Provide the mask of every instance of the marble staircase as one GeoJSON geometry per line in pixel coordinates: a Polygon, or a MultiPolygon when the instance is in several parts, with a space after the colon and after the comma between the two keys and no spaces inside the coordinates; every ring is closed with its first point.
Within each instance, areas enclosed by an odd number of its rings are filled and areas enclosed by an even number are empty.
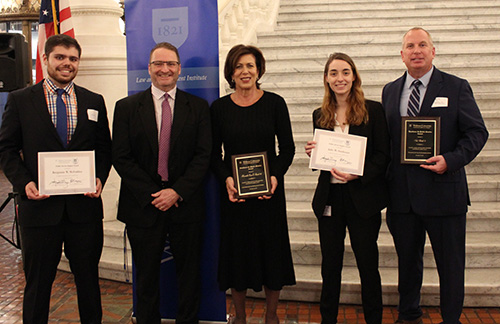
{"type": "MultiPolygon", "coordinates": [[[[333,52],[345,52],[353,58],[360,72],[366,97],[379,101],[383,85],[403,74],[405,68],[400,57],[402,35],[412,26],[422,26],[432,34],[436,49],[435,65],[441,69],[469,80],[490,133],[490,139],[482,152],[467,168],[472,205],[468,214],[466,292],[465,305],[470,306],[500,306],[500,110],[498,104],[500,97],[500,1],[410,1],[388,0],[380,2],[336,0],[281,0],[277,24],[273,33],[258,33],[257,43],[266,57],[267,71],[262,81],[264,89],[278,93],[286,99],[290,111],[297,151],[294,161],[286,177],[289,229],[298,285],[283,290],[282,299],[319,301],[321,284],[320,269],[321,260],[316,220],[310,206],[318,176],[308,169],[308,159],[303,150],[304,143],[312,138],[311,112],[320,105],[323,94],[322,72],[328,55],[333,52]]],[[[385,304],[397,305],[397,260],[392,239],[386,225],[385,214],[379,240],[380,264],[385,304]]],[[[360,291],[359,278],[353,254],[347,236],[341,300],[346,303],[360,303],[360,291]]],[[[430,244],[425,246],[425,265],[422,304],[439,305],[439,282],[430,244]]]]}
{"type": "MultiPolygon", "coordinates": [[[[322,71],[328,55],[333,52],[343,51],[353,58],[361,74],[365,94],[369,99],[380,100],[382,88],[385,84],[403,74],[405,68],[399,54],[402,36],[412,26],[422,26],[432,34],[436,48],[435,66],[469,80],[491,136],[483,150],[467,168],[472,204],[468,214],[466,292],[465,305],[470,306],[500,306],[500,105],[500,0],[455,1],[437,0],[416,1],[386,0],[379,2],[363,0],[281,0],[275,31],[258,33],[256,45],[262,49],[266,58],[267,71],[262,81],[264,89],[278,93],[286,99],[290,111],[297,151],[294,161],[286,177],[289,228],[298,285],[283,289],[281,299],[318,301],[321,287],[320,266],[320,254],[316,220],[310,206],[318,175],[308,169],[308,159],[303,150],[304,143],[312,137],[311,113],[321,102],[323,94],[322,71]]],[[[130,248],[123,238],[124,225],[117,221],[106,221],[104,248],[100,266],[100,277],[121,281],[131,279],[130,248]]],[[[392,240],[384,220],[380,233],[379,244],[384,305],[397,305],[397,261],[392,240]]],[[[348,237],[346,243],[341,300],[345,303],[360,304],[360,288],[358,274],[348,237]]],[[[421,302],[426,305],[439,305],[438,279],[430,245],[425,246],[425,268],[421,302]]],[[[69,269],[64,257],[59,268],[69,269]]]]}

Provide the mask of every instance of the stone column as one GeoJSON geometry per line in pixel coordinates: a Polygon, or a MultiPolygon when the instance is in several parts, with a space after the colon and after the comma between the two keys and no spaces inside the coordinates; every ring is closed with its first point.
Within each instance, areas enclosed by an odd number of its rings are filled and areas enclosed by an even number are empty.
{"type": "MultiPolygon", "coordinates": [[[[80,85],[103,95],[105,100],[111,128],[115,102],[127,95],[127,80],[126,47],[125,37],[120,29],[119,21],[124,12],[115,0],[69,0],[73,19],[75,35],[82,48],[82,55],[79,72],[75,82],[80,85]]],[[[111,221],[116,219],[117,204],[120,180],[113,168],[102,195],[104,204],[104,221],[111,221]]]]}

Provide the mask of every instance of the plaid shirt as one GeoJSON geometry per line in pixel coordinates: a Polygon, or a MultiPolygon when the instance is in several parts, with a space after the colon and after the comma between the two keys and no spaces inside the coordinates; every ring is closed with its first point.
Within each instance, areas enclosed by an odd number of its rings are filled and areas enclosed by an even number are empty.
{"type": "MultiPolygon", "coordinates": [[[[74,83],[70,81],[70,84],[64,88],[65,92],[62,97],[67,109],[67,120],[68,138],[67,143],[69,143],[75,130],[77,123],[77,100],[74,88],[74,83]]],[[[53,123],[56,128],[57,120],[56,109],[57,89],[58,89],[55,85],[50,79],[46,78],[44,81],[43,85],[45,97],[50,115],[53,123]]]]}

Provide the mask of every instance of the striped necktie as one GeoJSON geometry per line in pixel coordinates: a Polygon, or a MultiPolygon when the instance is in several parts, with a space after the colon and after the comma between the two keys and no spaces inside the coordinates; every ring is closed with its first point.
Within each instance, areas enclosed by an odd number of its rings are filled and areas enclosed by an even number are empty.
{"type": "Polygon", "coordinates": [[[408,111],[407,109],[408,116],[413,117],[418,116],[420,108],[420,93],[419,86],[423,83],[419,80],[414,80],[412,84],[413,89],[410,96],[408,103],[408,111]]]}

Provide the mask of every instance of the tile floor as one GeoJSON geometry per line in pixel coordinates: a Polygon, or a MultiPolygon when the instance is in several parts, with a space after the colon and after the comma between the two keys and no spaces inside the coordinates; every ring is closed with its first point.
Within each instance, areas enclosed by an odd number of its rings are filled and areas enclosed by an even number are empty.
{"type": "MultiPolygon", "coordinates": [[[[0,323],[6,324],[15,323],[22,323],[22,300],[24,284],[21,255],[20,251],[0,237],[0,323]]],[[[130,284],[101,279],[101,289],[103,309],[103,323],[130,323],[132,303],[132,288],[130,284]]],[[[76,299],[76,294],[71,273],[59,271],[53,286],[49,323],[79,323],[76,299]]],[[[279,305],[278,314],[281,322],[286,324],[305,323],[320,323],[319,304],[289,301],[282,301],[279,305]]],[[[461,318],[462,324],[500,324],[500,308],[465,308],[461,318]]],[[[342,305],[339,312],[338,322],[349,324],[364,323],[361,306],[356,305],[342,305]]],[[[257,324],[264,323],[265,303],[262,299],[248,299],[247,304],[248,324],[257,324]]],[[[0,215],[0,233],[10,238],[12,233],[13,205],[11,201],[0,215]]],[[[424,324],[436,324],[442,321],[437,307],[425,307],[423,320],[424,324]]],[[[384,307],[383,323],[394,323],[397,316],[397,311],[395,307],[384,307]]],[[[0,203],[7,198],[11,187],[0,172],[0,203]]],[[[229,314],[234,313],[234,307],[228,297],[227,308],[229,314]]]]}

